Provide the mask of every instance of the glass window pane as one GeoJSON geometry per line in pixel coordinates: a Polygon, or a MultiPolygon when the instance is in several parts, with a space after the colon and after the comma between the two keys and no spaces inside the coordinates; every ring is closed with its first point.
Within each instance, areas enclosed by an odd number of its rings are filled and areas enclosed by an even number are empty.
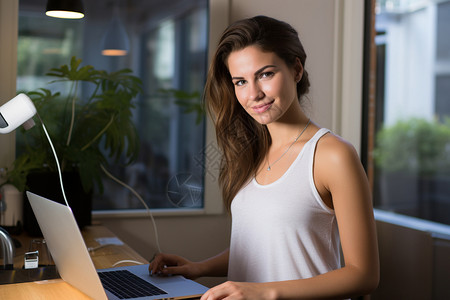
{"type": "Polygon", "coordinates": [[[379,1],[377,3],[376,27],[377,61],[376,129],[376,145],[373,153],[376,167],[374,186],[374,195],[375,207],[446,224],[450,224],[450,48],[449,40],[450,32],[450,1],[379,1]]]}
{"type": "Polygon", "coordinates": [[[21,10],[19,16],[18,63],[18,69],[17,90],[30,91],[46,86],[50,79],[44,75],[52,68],[65,64],[70,60],[71,56],[80,56],[82,52],[82,47],[81,42],[83,38],[83,23],[73,20],[63,20],[54,18],[50,18],[41,13],[21,10]]]}
{"type": "MultiPolygon", "coordinates": [[[[169,10],[164,2],[143,0],[129,1],[115,1],[121,7],[119,17],[124,26],[130,42],[130,50],[126,56],[108,57],[101,55],[103,37],[113,16],[114,8],[111,1],[85,1],[86,17],[80,20],[55,19],[45,16],[45,1],[21,0],[19,4],[19,33],[17,90],[29,92],[44,88],[66,95],[71,91],[72,84],[65,82],[48,84],[56,78],[45,75],[50,69],[69,63],[72,56],[82,59],[82,65],[91,65],[96,69],[112,72],[127,68],[143,82],[143,91],[134,101],[133,119],[140,137],[140,153],[138,159],[130,165],[126,165],[125,160],[112,164],[109,172],[131,187],[145,200],[149,207],[170,209],[203,207],[203,176],[204,122],[203,113],[200,109],[201,96],[206,76],[207,50],[208,0],[173,0],[169,10]]],[[[144,207],[133,193],[105,175],[102,180],[104,188],[103,195],[96,188],[94,198],[94,210],[139,209],[144,207]]],[[[95,87],[86,82],[78,85],[80,101],[85,101],[95,87]]],[[[19,134],[17,150],[19,154],[27,138],[19,134]]]]}

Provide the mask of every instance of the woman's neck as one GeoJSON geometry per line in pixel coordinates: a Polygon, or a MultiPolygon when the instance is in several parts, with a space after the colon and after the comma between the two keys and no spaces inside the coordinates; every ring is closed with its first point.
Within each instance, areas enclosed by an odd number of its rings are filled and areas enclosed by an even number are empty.
{"type": "Polygon", "coordinates": [[[300,110],[293,113],[288,114],[289,110],[281,119],[267,125],[271,138],[272,142],[271,147],[276,148],[281,147],[288,143],[292,143],[292,142],[306,126],[309,120],[309,118],[303,113],[304,112],[300,110]]]}

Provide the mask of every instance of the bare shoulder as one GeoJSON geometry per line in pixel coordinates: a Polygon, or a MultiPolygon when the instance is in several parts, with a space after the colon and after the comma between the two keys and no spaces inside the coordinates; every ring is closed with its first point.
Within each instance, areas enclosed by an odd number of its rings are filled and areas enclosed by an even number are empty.
{"type": "Polygon", "coordinates": [[[353,145],[341,137],[330,132],[323,136],[318,142],[314,162],[314,167],[315,177],[318,183],[323,185],[326,189],[330,190],[332,186],[336,186],[356,180],[356,181],[363,180],[365,176],[365,173],[359,156],[353,145]]]}
{"type": "Polygon", "coordinates": [[[370,198],[367,193],[368,188],[368,184],[366,175],[357,152],[351,143],[330,132],[321,137],[317,144],[314,160],[314,179],[318,190],[320,194],[329,207],[336,208],[337,203],[343,203],[351,199],[361,199],[359,196],[351,198],[349,196],[357,191],[366,198],[370,198]]]}
{"type": "Polygon", "coordinates": [[[323,160],[329,164],[338,164],[346,161],[355,159],[355,158],[359,161],[358,155],[353,145],[341,137],[330,132],[322,137],[318,142],[316,150],[316,154],[317,158],[321,161],[323,160]]]}

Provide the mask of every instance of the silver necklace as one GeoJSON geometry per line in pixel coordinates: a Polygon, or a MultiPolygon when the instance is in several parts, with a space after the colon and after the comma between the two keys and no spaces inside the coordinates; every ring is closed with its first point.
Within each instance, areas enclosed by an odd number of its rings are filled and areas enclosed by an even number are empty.
{"type": "Polygon", "coordinates": [[[271,166],[275,165],[289,150],[297,141],[301,136],[307,128],[309,126],[311,119],[309,119],[306,125],[300,133],[295,139],[284,152],[277,160],[270,165],[270,164],[267,157],[267,162],[268,166],[267,171],[271,171],[271,166]]]}

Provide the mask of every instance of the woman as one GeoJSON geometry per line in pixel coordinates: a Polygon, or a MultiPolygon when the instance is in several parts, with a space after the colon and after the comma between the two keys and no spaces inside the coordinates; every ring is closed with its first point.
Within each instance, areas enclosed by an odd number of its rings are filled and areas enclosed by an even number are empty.
{"type": "Polygon", "coordinates": [[[192,262],[176,255],[160,254],[151,262],[149,269],[152,273],[180,274],[192,279],[202,276],[228,276],[229,281],[211,289],[200,299],[301,299],[346,298],[369,293],[378,286],[379,268],[376,235],[370,193],[366,176],[354,148],[341,138],[311,121],[302,110],[301,102],[309,88],[308,73],[304,70],[306,54],[295,30],[289,24],[264,16],[259,16],[234,23],[223,34],[209,71],[205,92],[206,104],[215,122],[218,143],[223,152],[220,182],[223,198],[232,218],[232,230],[230,248],[216,256],[201,262],[192,262]],[[341,267],[339,244],[342,248],[345,265],[341,267]]]}

